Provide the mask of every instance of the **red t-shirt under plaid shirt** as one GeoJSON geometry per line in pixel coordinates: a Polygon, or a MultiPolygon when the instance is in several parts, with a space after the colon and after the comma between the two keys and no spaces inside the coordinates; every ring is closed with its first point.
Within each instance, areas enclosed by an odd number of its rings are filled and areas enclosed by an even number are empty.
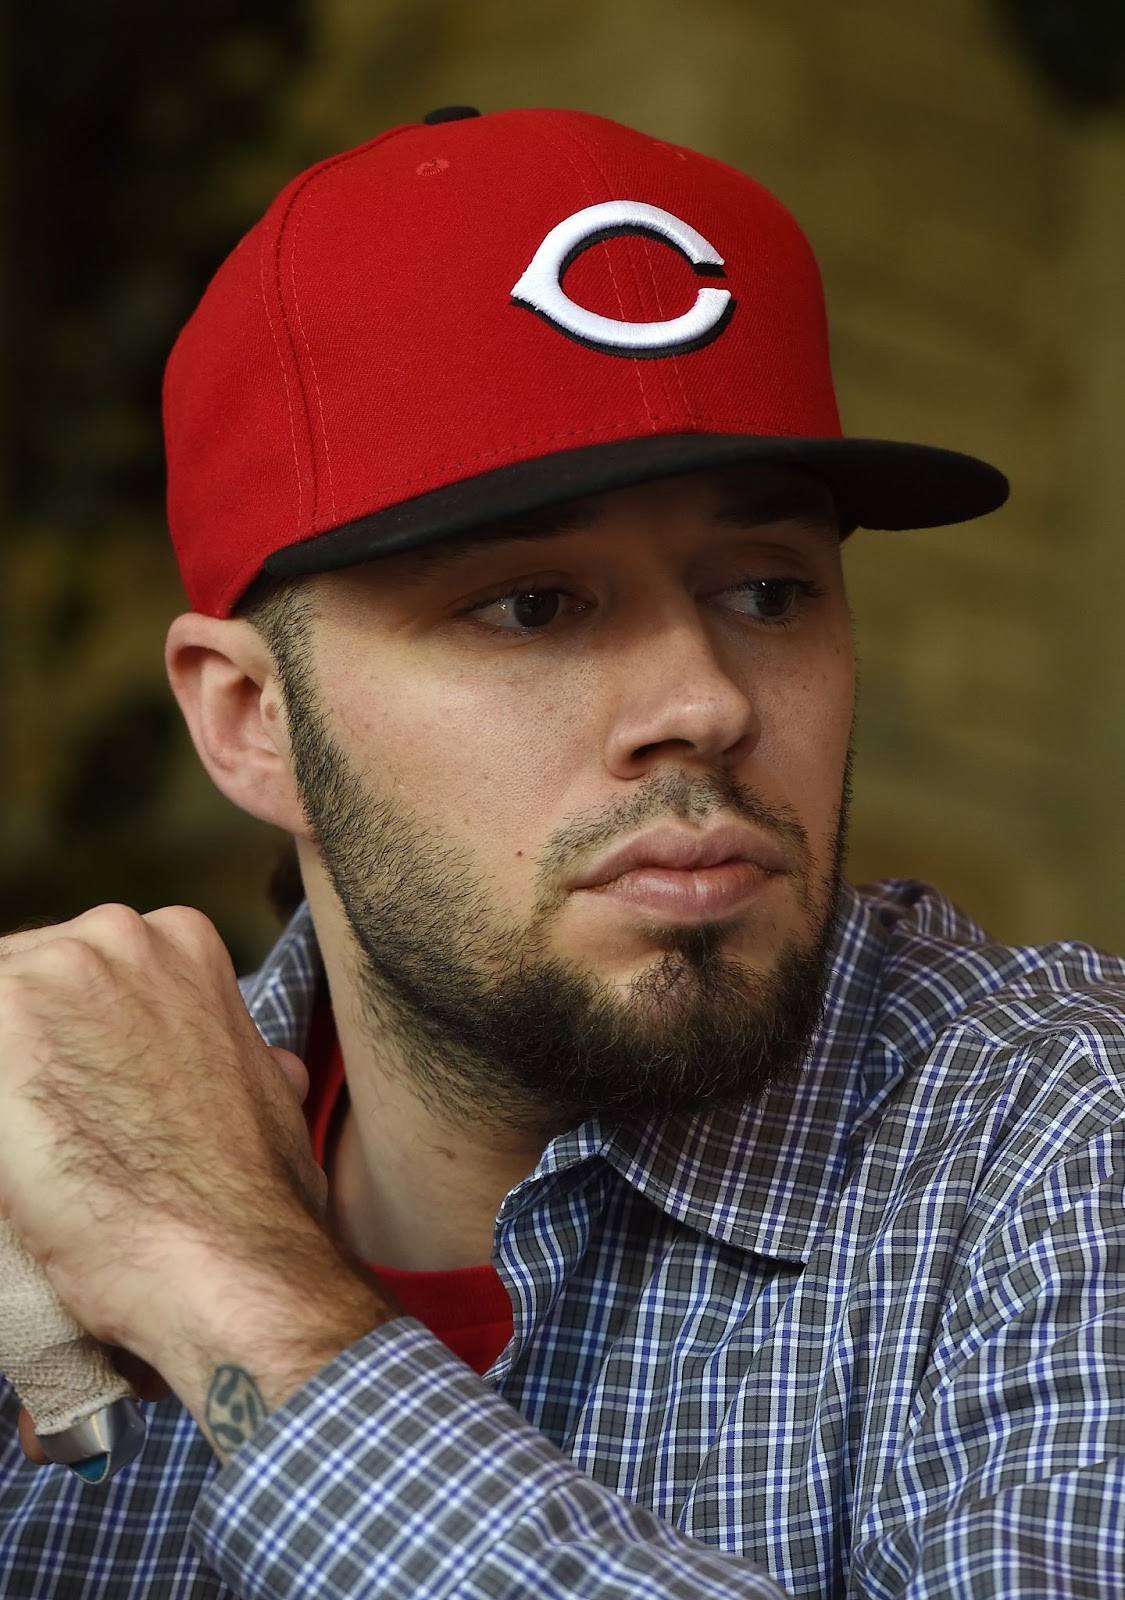
{"type": "MultiPolygon", "coordinates": [[[[444,1344],[482,1376],[505,1347],[512,1334],[512,1309],[508,1294],[491,1263],[445,1271],[409,1271],[368,1263],[373,1273],[398,1300],[406,1312],[431,1330],[444,1344]]],[[[320,1006],[311,1027],[306,1063],[311,1083],[304,1109],[317,1161],[323,1166],[333,1133],[348,1102],[344,1066],[329,1007],[320,1006]]]]}

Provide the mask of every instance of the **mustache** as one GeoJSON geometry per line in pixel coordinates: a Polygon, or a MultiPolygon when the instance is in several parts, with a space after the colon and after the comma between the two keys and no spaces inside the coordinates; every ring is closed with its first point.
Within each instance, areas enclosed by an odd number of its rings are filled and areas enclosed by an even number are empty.
{"type": "Polygon", "coordinates": [[[647,823],[674,818],[698,825],[719,813],[732,813],[784,842],[797,860],[800,870],[808,870],[810,855],[807,832],[790,806],[767,804],[759,795],[726,773],[687,774],[681,771],[650,775],[631,796],[609,807],[578,815],[553,835],[540,854],[537,870],[541,881],[545,886],[584,854],[605,848],[622,834],[633,832],[647,823]]]}

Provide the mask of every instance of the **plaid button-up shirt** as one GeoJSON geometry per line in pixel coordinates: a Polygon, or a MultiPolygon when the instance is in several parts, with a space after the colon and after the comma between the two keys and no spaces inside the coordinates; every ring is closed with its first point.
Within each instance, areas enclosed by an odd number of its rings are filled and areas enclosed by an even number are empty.
{"type": "MultiPolygon", "coordinates": [[[[536,1171],[503,1201],[493,1255],[514,1305],[514,1340],[483,1382],[410,1318],[395,1321],[349,1348],[299,1391],[219,1470],[191,1420],[173,1399],[153,1407],[143,1456],[101,1489],[23,1462],[14,1443],[15,1402],[6,1394],[0,1424],[0,1594],[7,1600],[395,1597],[399,1600],[717,1600],[738,1597],[1114,1597],[1125,1595],[1125,964],[1080,946],[996,947],[934,892],[899,883],[846,899],[825,1021],[797,1090],[776,1091],[745,1112],[644,1125],[587,1125],[550,1143],[536,1171]]],[[[246,996],[266,1038],[301,1050],[319,967],[307,916],[300,913],[246,996]]]]}

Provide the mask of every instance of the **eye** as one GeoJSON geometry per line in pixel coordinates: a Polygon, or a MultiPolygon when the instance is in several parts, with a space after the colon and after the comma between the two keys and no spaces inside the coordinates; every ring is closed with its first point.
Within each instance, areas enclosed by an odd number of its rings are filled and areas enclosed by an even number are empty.
{"type": "Polygon", "coordinates": [[[474,608],[470,614],[479,621],[502,630],[531,632],[543,630],[564,614],[570,601],[571,609],[579,604],[564,591],[556,588],[522,589],[495,598],[474,608]]]}
{"type": "Polygon", "coordinates": [[[727,608],[764,622],[774,622],[786,620],[794,609],[799,596],[813,599],[820,591],[809,581],[794,579],[758,579],[745,581],[725,591],[719,598],[727,608]]]}

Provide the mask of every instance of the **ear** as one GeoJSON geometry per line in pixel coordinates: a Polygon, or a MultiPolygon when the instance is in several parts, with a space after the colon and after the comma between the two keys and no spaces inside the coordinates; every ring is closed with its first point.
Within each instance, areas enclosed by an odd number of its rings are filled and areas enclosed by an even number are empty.
{"type": "Polygon", "coordinates": [[[176,618],[169,629],[164,658],[169,679],[202,763],[218,789],[237,806],[256,817],[300,837],[308,837],[309,831],[293,780],[283,698],[272,653],[257,630],[247,621],[189,613],[176,618]]]}

